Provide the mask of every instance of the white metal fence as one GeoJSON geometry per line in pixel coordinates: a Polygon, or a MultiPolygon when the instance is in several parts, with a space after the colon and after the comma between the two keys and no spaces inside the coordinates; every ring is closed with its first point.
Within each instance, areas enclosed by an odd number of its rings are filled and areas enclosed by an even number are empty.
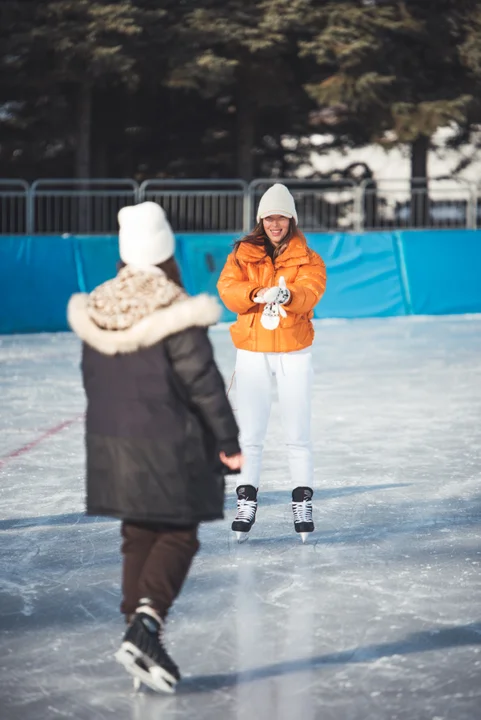
{"type": "Polygon", "coordinates": [[[481,228],[481,186],[450,177],[429,180],[428,187],[425,180],[393,180],[384,181],[366,180],[360,184],[347,180],[258,179],[248,184],[240,179],[224,180],[177,180],[151,179],[139,184],[132,179],[52,180],[42,179],[29,184],[22,180],[0,179],[0,234],[104,234],[117,232],[117,213],[121,207],[148,200],[160,203],[164,208],[175,232],[224,232],[243,233],[254,226],[257,205],[261,195],[274,182],[282,182],[288,186],[295,198],[301,228],[306,231],[329,232],[417,228],[481,228]]]}
{"type": "Polygon", "coordinates": [[[416,180],[409,182],[393,179],[384,181],[377,186],[373,180],[364,181],[361,185],[362,199],[362,225],[365,230],[387,228],[404,229],[416,227],[446,228],[476,228],[478,224],[478,198],[481,188],[460,179],[452,178],[442,178],[430,181],[427,188],[425,180],[416,180]]]}
{"type": "Polygon", "coordinates": [[[28,183],[22,180],[16,180],[0,179],[0,234],[25,234],[27,231],[27,208],[30,189],[28,183]]]}
{"type": "Polygon", "coordinates": [[[241,180],[160,180],[156,179],[143,182],[139,190],[139,201],[151,200],[160,204],[164,209],[174,229],[181,231],[210,231],[217,232],[242,230],[244,226],[244,212],[245,198],[248,191],[248,184],[241,180]]]}
{"type": "Polygon", "coordinates": [[[117,215],[121,207],[138,203],[139,185],[133,180],[85,180],[38,180],[33,183],[28,194],[26,226],[29,234],[37,233],[44,234],[103,234],[115,232],[117,225],[117,215]]]}

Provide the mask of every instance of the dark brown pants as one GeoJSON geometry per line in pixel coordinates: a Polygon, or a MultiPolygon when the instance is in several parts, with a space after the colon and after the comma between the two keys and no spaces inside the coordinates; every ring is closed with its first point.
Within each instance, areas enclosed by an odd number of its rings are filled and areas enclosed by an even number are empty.
{"type": "Polygon", "coordinates": [[[179,528],[151,523],[142,523],[124,520],[121,527],[123,563],[121,612],[128,616],[135,612],[140,599],[148,597],[159,614],[164,619],[181,589],[199,545],[197,537],[197,526],[179,528]]]}

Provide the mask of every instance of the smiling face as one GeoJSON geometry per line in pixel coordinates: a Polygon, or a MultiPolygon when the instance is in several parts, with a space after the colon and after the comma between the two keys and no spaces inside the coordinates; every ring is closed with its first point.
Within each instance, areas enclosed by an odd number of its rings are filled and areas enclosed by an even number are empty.
{"type": "Polygon", "coordinates": [[[263,219],[264,229],[269,239],[273,245],[278,245],[286,236],[289,230],[290,219],[281,215],[272,215],[263,219]]]}

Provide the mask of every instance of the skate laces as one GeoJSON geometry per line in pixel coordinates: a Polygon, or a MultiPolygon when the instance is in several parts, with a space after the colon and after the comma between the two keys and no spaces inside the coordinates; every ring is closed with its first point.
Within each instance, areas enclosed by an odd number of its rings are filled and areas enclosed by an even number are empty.
{"type": "Polygon", "coordinates": [[[312,522],[312,500],[305,500],[301,502],[292,502],[292,507],[294,518],[294,522],[298,523],[305,522],[312,522]]]}
{"type": "Polygon", "coordinates": [[[257,502],[255,501],[243,499],[237,499],[237,513],[234,521],[239,521],[250,522],[254,518],[257,506],[257,502]]]}

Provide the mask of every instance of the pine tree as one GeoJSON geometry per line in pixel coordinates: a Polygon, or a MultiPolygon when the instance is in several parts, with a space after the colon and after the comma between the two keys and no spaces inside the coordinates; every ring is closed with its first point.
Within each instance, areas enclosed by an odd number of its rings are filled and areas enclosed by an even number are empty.
{"type": "MultiPolygon", "coordinates": [[[[322,4],[311,0],[305,17],[312,32],[311,37],[303,42],[301,51],[304,57],[314,59],[316,65],[315,74],[305,87],[321,110],[319,116],[323,124],[323,110],[331,108],[331,129],[337,125],[338,132],[347,134],[356,144],[379,142],[387,146],[408,143],[411,148],[411,169],[412,185],[419,191],[426,187],[428,151],[433,134],[440,127],[452,125],[461,127],[465,122],[473,102],[472,72],[462,54],[469,52],[466,35],[467,25],[475,3],[462,0],[384,2],[349,0],[322,4]]],[[[472,63],[476,63],[476,51],[473,46],[470,53],[472,63]]],[[[425,203],[421,215],[427,212],[425,203]]]]}
{"type": "Polygon", "coordinates": [[[271,135],[280,135],[291,128],[298,108],[305,100],[300,77],[296,77],[296,61],[297,49],[291,28],[303,0],[202,0],[186,3],[185,22],[179,36],[179,53],[170,78],[170,87],[192,88],[206,97],[215,97],[236,113],[236,138],[237,176],[251,180],[256,170],[256,159],[266,135],[264,117],[270,117],[271,135]]]}
{"type": "Polygon", "coordinates": [[[50,90],[67,97],[72,109],[76,127],[72,135],[76,151],[76,176],[87,179],[91,174],[91,142],[93,101],[95,88],[118,84],[124,84],[133,88],[138,79],[135,73],[135,59],[127,48],[128,40],[140,33],[141,29],[136,21],[136,8],[130,0],[124,0],[120,3],[108,2],[91,2],[87,0],[52,0],[48,2],[35,3],[35,25],[31,30],[32,57],[41,62],[42,71],[50,90]]]}
{"type": "MultiPolygon", "coordinates": [[[[144,67],[140,59],[147,57],[146,46],[151,48],[150,61],[157,51],[165,35],[167,10],[174,3],[166,0],[160,8],[154,0],[123,0],[117,3],[110,0],[30,0],[23,3],[5,2],[0,8],[2,24],[8,31],[8,38],[0,48],[0,53],[4,66],[9,57],[15,57],[17,93],[22,95],[23,113],[27,118],[29,104],[33,97],[42,98],[44,107],[43,114],[38,99],[27,121],[34,127],[40,114],[48,118],[50,127],[56,126],[64,136],[58,142],[71,147],[75,154],[75,174],[82,179],[91,176],[92,130],[96,96],[114,93],[116,88],[123,88],[128,92],[138,87],[144,67]]],[[[160,61],[157,57],[150,70],[157,69],[160,61]]],[[[128,94],[123,105],[128,105],[128,94]]]]}

